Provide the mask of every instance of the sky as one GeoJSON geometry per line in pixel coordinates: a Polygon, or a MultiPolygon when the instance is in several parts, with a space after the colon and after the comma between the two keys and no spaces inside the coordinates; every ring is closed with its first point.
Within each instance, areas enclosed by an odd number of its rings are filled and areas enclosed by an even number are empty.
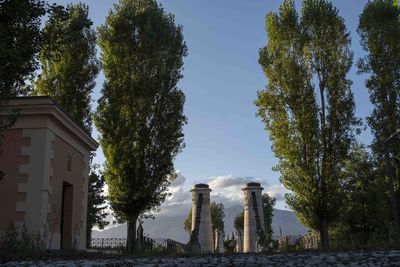
{"type": "MultiPolygon", "coordinates": [[[[222,195],[242,198],[241,185],[248,181],[255,180],[262,183],[264,191],[277,198],[276,208],[287,209],[283,196],[286,191],[279,181],[279,174],[271,169],[277,162],[271,149],[271,144],[260,118],[256,117],[257,108],[254,104],[258,91],[265,88],[267,81],[258,62],[258,50],[267,43],[265,28],[265,16],[267,12],[277,11],[283,0],[159,0],[166,12],[174,14],[176,23],[182,25],[184,36],[188,49],[188,55],[184,61],[183,79],[179,82],[179,86],[187,96],[184,110],[189,122],[184,128],[186,146],[175,160],[175,167],[182,179],[178,189],[174,188],[174,194],[167,204],[185,195],[190,202],[189,188],[196,183],[210,183],[211,189],[216,189],[212,196],[222,195]],[[223,184],[235,184],[235,187],[219,187],[223,184]]],[[[339,10],[339,15],[343,17],[351,35],[354,54],[354,63],[364,55],[359,43],[359,36],[356,32],[359,16],[367,0],[336,0],[332,2],[339,10]]],[[[372,109],[365,83],[366,76],[356,75],[357,70],[354,65],[347,77],[353,81],[352,87],[357,107],[355,114],[363,119],[370,114],[372,109]]],[[[110,9],[115,1],[86,0],[82,2],[89,6],[90,15],[95,27],[103,24],[110,9]]],[[[104,78],[102,74],[98,77],[93,96],[94,101],[98,99],[104,78]]],[[[368,128],[358,139],[368,145],[372,139],[368,128]]],[[[102,164],[105,160],[100,147],[95,162],[102,164]]],[[[58,4],[76,3],[80,1],[58,0],[58,4]]],[[[296,1],[296,8],[301,8],[301,1],[296,1]]],[[[96,139],[99,135],[95,129],[93,134],[96,139]]]]}

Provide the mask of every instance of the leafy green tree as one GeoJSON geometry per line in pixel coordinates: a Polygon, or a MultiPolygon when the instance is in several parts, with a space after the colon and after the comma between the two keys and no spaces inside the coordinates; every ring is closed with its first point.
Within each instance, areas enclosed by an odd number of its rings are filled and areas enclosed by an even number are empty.
{"type": "Polygon", "coordinates": [[[191,235],[191,231],[192,217],[192,210],[191,208],[187,216],[184,221],[184,230],[190,235],[191,235]]]}
{"type": "Polygon", "coordinates": [[[102,229],[110,223],[104,219],[110,214],[106,212],[107,207],[106,202],[107,198],[104,193],[104,188],[105,182],[104,177],[101,172],[98,171],[99,167],[98,165],[92,165],[92,169],[89,175],[88,199],[87,214],[87,227],[86,231],[87,239],[87,247],[91,246],[90,245],[92,227],[96,226],[100,229],[102,229]]]}
{"type": "Polygon", "coordinates": [[[39,45],[41,38],[41,33],[40,29],[41,17],[46,13],[45,2],[37,0],[1,0],[0,3],[0,92],[0,99],[3,105],[10,97],[21,95],[25,95],[31,88],[27,86],[26,82],[37,68],[37,62],[36,57],[39,50],[39,45]]]}
{"type": "Polygon", "coordinates": [[[243,211],[239,213],[238,213],[234,219],[234,227],[237,231],[241,231],[243,234],[244,224],[244,211],[243,211]]]}
{"type": "Polygon", "coordinates": [[[269,242],[272,240],[273,229],[272,228],[273,208],[275,206],[276,200],[275,198],[271,198],[267,193],[264,193],[262,197],[263,199],[263,211],[264,215],[265,233],[266,241],[269,242]]]}
{"type": "Polygon", "coordinates": [[[106,159],[104,175],[109,188],[109,200],[117,220],[128,222],[128,236],[127,249],[130,254],[135,250],[136,221],[141,214],[158,208],[168,195],[167,187],[175,177],[173,161],[184,145],[182,128],[186,121],[183,111],[185,99],[184,93],[177,87],[177,82],[182,78],[183,58],[188,52],[183,38],[182,27],[175,24],[173,15],[167,14],[155,0],[120,0],[109,13],[105,23],[98,29],[102,63],[105,76],[105,80],[95,119],[95,124],[101,135],[100,142],[106,159]]]}
{"type": "Polygon", "coordinates": [[[346,160],[343,184],[344,196],[344,203],[339,218],[332,228],[332,234],[339,239],[347,239],[350,235],[361,243],[359,244],[367,247],[368,242],[384,239],[389,240],[389,236],[391,225],[390,220],[391,216],[390,209],[390,196],[388,193],[388,183],[375,167],[373,159],[364,146],[355,144],[352,148],[349,158],[346,160]]]}
{"type": "Polygon", "coordinates": [[[268,79],[268,87],[258,93],[258,114],[262,119],[272,142],[272,148],[279,162],[275,169],[281,173],[280,179],[286,188],[293,192],[286,195],[287,203],[296,213],[302,223],[320,232],[322,245],[325,250],[329,245],[328,226],[339,216],[338,212],[342,202],[341,187],[342,168],[354,137],[354,130],[359,122],[354,115],[355,105],[350,87],[351,83],[346,76],[352,65],[352,54],[350,50],[350,38],[342,17],[338,16],[338,10],[327,0],[304,0],[300,18],[292,0],[285,0],[277,14],[270,12],[266,18],[266,29],[268,37],[267,46],[261,49],[259,61],[268,79]]]}
{"type": "Polygon", "coordinates": [[[224,230],[224,219],[225,215],[224,210],[224,205],[221,203],[217,203],[213,201],[210,205],[211,210],[211,214],[212,224],[213,234],[214,234],[216,229],[220,230],[224,230]]]}
{"type": "Polygon", "coordinates": [[[52,97],[75,122],[87,132],[90,133],[92,124],[91,113],[91,94],[95,85],[95,80],[100,68],[98,59],[96,57],[96,37],[92,22],[88,17],[88,6],[81,4],[69,4],[65,9],[60,7],[52,10],[46,23],[43,32],[43,40],[40,52],[41,74],[36,82],[35,93],[41,95],[47,95],[52,97]]]}
{"type": "MultiPolygon", "coordinates": [[[[26,95],[31,89],[27,82],[37,68],[37,55],[41,38],[41,33],[40,28],[41,18],[46,12],[46,6],[44,1],[38,0],[0,0],[0,112],[4,111],[4,106],[12,96],[26,95]]],[[[0,154],[1,152],[1,141],[3,137],[4,130],[12,126],[15,121],[18,112],[15,110],[9,114],[0,117],[0,154]]],[[[0,179],[2,174],[0,170],[0,179]]]]}
{"type": "MultiPolygon", "coordinates": [[[[386,175],[385,152],[385,148],[384,143],[385,139],[400,129],[400,25],[400,9],[395,7],[387,1],[381,0],[375,0],[367,3],[360,17],[358,32],[361,38],[360,42],[363,48],[367,53],[366,56],[358,61],[359,73],[370,74],[370,77],[365,81],[370,95],[370,100],[374,107],[372,113],[368,118],[368,123],[372,131],[374,138],[372,144],[375,159],[382,174],[386,175]]],[[[392,149],[393,156],[400,156],[400,144],[393,144],[392,149]]]]}
{"type": "MultiPolygon", "coordinates": [[[[212,227],[213,235],[215,235],[215,230],[218,229],[224,229],[224,216],[225,218],[224,209],[224,205],[221,203],[217,203],[213,201],[210,204],[212,227]]],[[[191,234],[192,213],[192,208],[189,212],[189,213],[184,222],[184,227],[185,231],[191,234]]]]}

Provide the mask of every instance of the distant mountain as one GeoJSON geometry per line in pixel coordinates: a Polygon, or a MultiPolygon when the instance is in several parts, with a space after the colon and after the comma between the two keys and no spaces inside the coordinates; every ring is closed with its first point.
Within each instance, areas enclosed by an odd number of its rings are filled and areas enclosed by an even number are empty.
{"type": "Polygon", "coordinates": [[[299,222],[297,218],[295,213],[287,210],[284,210],[274,209],[274,216],[272,221],[273,237],[274,238],[278,238],[280,235],[279,231],[279,227],[280,227],[282,231],[282,235],[303,235],[307,233],[309,229],[307,228],[299,222]]]}
{"type": "MultiPolygon", "coordinates": [[[[187,243],[189,239],[189,235],[183,230],[183,223],[187,214],[182,214],[171,216],[166,215],[156,215],[156,220],[149,219],[144,221],[143,227],[146,234],[153,238],[169,238],[180,242],[187,243]]],[[[307,233],[308,229],[299,222],[294,212],[284,210],[274,209],[274,214],[272,222],[272,226],[274,233],[273,235],[275,238],[279,236],[279,227],[281,227],[283,235],[299,235],[307,233]]],[[[98,231],[96,230],[92,231],[92,236],[95,238],[105,237],[110,238],[126,238],[127,230],[126,224],[121,224],[102,231],[98,231]]],[[[243,210],[243,206],[238,205],[225,208],[225,233],[231,235],[234,229],[233,224],[235,216],[243,210]]]]}

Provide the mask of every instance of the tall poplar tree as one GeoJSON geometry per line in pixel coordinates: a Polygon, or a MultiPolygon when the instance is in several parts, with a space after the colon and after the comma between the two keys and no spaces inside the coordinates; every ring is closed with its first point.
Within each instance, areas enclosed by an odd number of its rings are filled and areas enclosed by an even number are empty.
{"type": "Polygon", "coordinates": [[[342,199],[340,195],[344,161],[348,155],[350,145],[354,139],[354,127],[359,123],[354,114],[355,105],[350,87],[351,83],[346,76],[352,64],[352,54],[350,50],[350,38],[343,20],[338,14],[338,10],[327,0],[304,0],[300,18],[292,0],[285,0],[278,13],[269,13],[266,18],[266,29],[268,37],[268,45],[261,49],[259,61],[268,80],[267,88],[259,92],[256,104],[259,109],[258,114],[262,119],[272,142],[272,148],[279,162],[275,169],[281,173],[280,180],[292,193],[286,195],[288,205],[294,210],[302,223],[313,229],[320,231],[322,247],[326,250],[329,245],[328,226],[337,218],[342,199]]]}
{"type": "Polygon", "coordinates": [[[135,249],[136,222],[139,216],[145,212],[156,209],[166,199],[168,186],[175,177],[173,160],[184,146],[182,128],[186,121],[183,111],[185,99],[184,93],[177,87],[178,81],[182,78],[183,58],[188,52],[183,38],[182,27],[175,24],[174,16],[165,12],[155,0],[120,0],[110,12],[104,25],[99,28],[99,42],[105,79],[94,123],[101,134],[100,141],[105,157],[104,175],[109,188],[109,200],[115,215],[120,222],[127,221],[128,228],[127,250],[131,254],[135,249]]]}
{"type": "MultiPolygon", "coordinates": [[[[370,77],[365,81],[370,95],[370,100],[374,107],[372,113],[368,118],[368,123],[372,131],[374,137],[372,147],[376,161],[383,175],[386,175],[385,152],[385,148],[384,143],[385,139],[400,129],[400,22],[400,8],[393,6],[390,1],[380,0],[367,2],[360,17],[358,32],[361,38],[361,44],[367,55],[358,61],[359,73],[370,74],[370,77]]],[[[392,151],[393,155],[400,157],[400,144],[393,144],[392,151]]]]}
{"type": "MultiPolygon", "coordinates": [[[[400,129],[400,22],[400,9],[393,1],[376,0],[367,2],[360,17],[358,32],[360,36],[360,42],[363,50],[367,52],[366,56],[358,60],[359,73],[370,74],[369,78],[365,82],[370,95],[370,100],[373,105],[373,110],[367,120],[373,134],[372,149],[375,162],[380,176],[385,185],[390,183],[384,180],[386,175],[385,140],[400,129]]],[[[393,164],[395,175],[400,183],[400,142],[392,142],[390,145],[389,158],[396,159],[397,164],[393,164]]],[[[394,210],[395,208],[394,199],[392,196],[392,204],[394,210]]],[[[394,223],[397,215],[393,214],[394,223]]],[[[388,187],[380,187],[383,190],[388,187]]]]}
{"type": "Polygon", "coordinates": [[[40,55],[41,74],[36,82],[35,94],[51,96],[76,123],[88,133],[90,133],[92,124],[91,111],[91,95],[95,84],[95,80],[100,69],[99,61],[96,56],[96,34],[92,27],[93,23],[88,16],[89,11],[88,6],[81,4],[69,4],[66,8],[60,7],[52,9],[46,22],[43,32],[43,41],[41,46],[40,55]]]}

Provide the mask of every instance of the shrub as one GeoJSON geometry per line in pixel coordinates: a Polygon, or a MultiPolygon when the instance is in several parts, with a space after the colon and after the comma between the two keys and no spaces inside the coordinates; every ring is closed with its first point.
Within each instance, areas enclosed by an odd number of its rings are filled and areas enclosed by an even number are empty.
{"type": "Polygon", "coordinates": [[[44,251],[44,242],[42,242],[40,235],[37,235],[29,233],[26,226],[18,227],[14,224],[10,223],[6,230],[0,235],[0,259],[18,259],[32,255],[41,255],[44,251]]]}

